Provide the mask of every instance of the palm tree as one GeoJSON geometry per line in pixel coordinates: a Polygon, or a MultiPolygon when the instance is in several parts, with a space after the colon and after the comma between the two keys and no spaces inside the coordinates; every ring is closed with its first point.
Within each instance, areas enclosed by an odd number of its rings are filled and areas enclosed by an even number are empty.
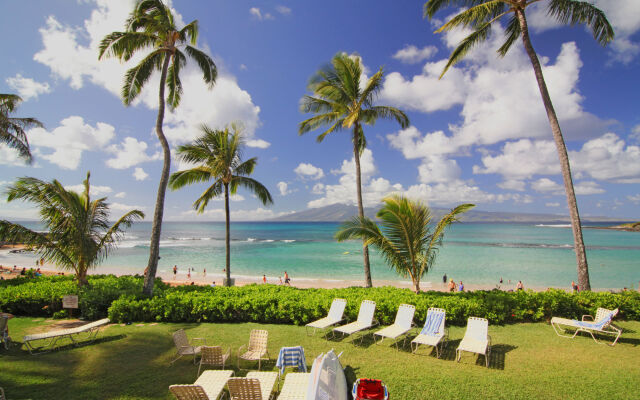
{"type": "Polygon", "coordinates": [[[373,221],[365,217],[355,217],[341,226],[335,236],[338,241],[342,241],[357,238],[364,240],[365,244],[372,245],[378,249],[391,267],[399,274],[404,277],[409,276],[412,280],[415,292],[420,293],[420,279],[433,267],[447,227],[458,220],[458,216],[476,206],[472,204],[462,204],[456,207],[440,220],[432,232],[430,224],[432,219],[430,208],[423,204],[399,195],[392,195],[383,199],[384,206],[377,212],[377,218],[381,220],[381,228],[373,221]]]}
{"type": "Polygon", "coordinates": [[[12,94],[0,94],[0,143],[5,143],[8,147],[16,149],[21,157],[28,163],[32,163],[32,156],[30,150],[28,141],[25,130],[34,127],[41,127],[44,125],[35,118],[20,118],[10,117],[11,113],[15,112],[22,100],[19,96],[12,94]]]}
{"type": "Polygon", "coordinates": [[[253,192],[264,205],[273,204],[273,199],[267,188],[257,181],[247,176],[252,174],[257,163],[257,157],[242,161],[242,152],[245,145],[241,127],[235,124],[222,130],[213,130],[205,125],[201,128],[203,135],[190,144],[181,146],[177,150],[178,157],[185,162],[197,164],[194,168],[173,173],[169,180],[169,185],[172,190],[176,190],[190,184],[207,182],[214,180],[213,184],[207,188],[193,204],[194,209],[200,214],[204,211],[210,200],[224,193],[226,225],[226,285],[231,286],[230,261],[230,219],[229,196],[237,192],[238,187],[243,187],[253,192]]]}
{"type": "Polygon", "coordinates": [[[162,128],[165,108],[165,85],[169,91],[166,101],[172,109],[178,106],[181,98],[182,86],[179,76],[181,70],[187,62],[187,56],[195,61],[203,74],[203,80],[212,88],[217,76],[217,69],[213,61],[208,55],[194,47],[198,36],[198,21],[194,20],[181,29],[177,28],[170,8],[160,0],[138,0],[127,22],[125,32],[112,32],[101,41],[99,57],[115,57],[126,62],[135,54],[147,49],[151,52],[137,65],[127,71],[122,90],[123,103],[127,106],[137,97],[154,71],[161,71],[159,90],[159,106],[155,129],[163,151],[164,161],[156,201],[150,244],[150,255],[146,271],[143,292],[147,295],[152,295],[159,254],[159,245],[163,215],[166,189],[170,171],[170,149],[162,128]],[[184,52],[179,48],[184,46],[184,52]]]}
{"type": "MultiPolygon", "coordinates": [[[[463,40],[451,54],[441,76],[453,65],[462,60],[471,49],[488,38],[493,24],[504,16],[511,15],[505,31],[505,42],[497,51],[500,57],[504,57],[515,42],[521,37],[525,49],[530,59],[549,121],[559,157],[573,230],[579,286],[587,290],[591,290],[587,260],[580,220],[566,147],[558,120],[544,78],[539,60],[531,42],[525,12],[528,6],[543,0],[428,0],[424,6],[424,15],[433,18],[437,11],[448,6],[468,8],[452,18],[436,32],[448,31],[457,27],[472,28],[473,32],[463,40]]],[[[547,16],[563,24],[587,24],[591,30],[596,41],[604,46],[614,39],[614,32],[604,13],[589,2],[574,0],[545,0],[547,4],[547,16]]]]}
{"type": "Polygon", "coordinates": [[[49,183],[30,177],[21,178],[7,190],[7,201],[21,200],[33,203],[39,208],[41,222],[47,229],[46,233],[31,230],[21,225],[4,220],[0,221],[0,240],[23,243],[32,246],[40,256],[62,268],[73,271],[80,286],[87,285],[87,272],[98,265],[113,250],[123,234],[123,229],[131,226],[133,222],[144,218],[144,212],[137,210],[129,211],[110,227],[109,222],[109,208],[106,198],[90,199],[90,173],[87,173],[83,194],[65,189],[56,179],[49,183]]]}
{"type": "MultiPolygon", "coordinates": [[[[361,181],[360,156],[367,145],[363,129],[363,124],[374,125],[378,119],[395,119],[404,128],[409,127],[409,120],[405,113],[394,107],[373,105],[375,98],[381,87],[384,74],[382,66],[361,88],[362,67],[360,61],[360,57],[356,55],[350,56],[344,53],[339,53],[333,57],[331,64],[321,69],[311,78],[308,89],[314,96],[305,95],[302,100],[301,111],[305,113],[313,113],[318,114],[298,124],[300,135],[327,125],[329,127],[317,137],[317,142],[322,142],[326,135],[343,130],[351,131],[356,173],[357,200],[360,219],[364,217],[361,181]]],[[[372,287],[368,247],[364,244],[363,249],[365,280],[366,287],[372,287]]]]}

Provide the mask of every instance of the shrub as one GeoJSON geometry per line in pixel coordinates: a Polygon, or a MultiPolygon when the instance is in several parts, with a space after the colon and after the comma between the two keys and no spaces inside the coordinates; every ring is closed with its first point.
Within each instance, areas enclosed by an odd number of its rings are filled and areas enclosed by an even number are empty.
{"type": "Polygon", "coordinates": [[[600,292],[583,292],[572,294],[562,290],[505,292],[497,290],[458,293],[432,292],[415,293],[409,290],[391,287],[331,289],[299,289],[285,286],[267,285],[250,285],[242,287],[210,287],[190,286],[170,287],[157,280],[153,298],[142,297],[143,278],[139,276],[107,276],[89,276],[90,286],[79,288],[71,277],[60,276],[13,280],[18,283],[0,285],[0,310],[18,315],[43,316],[63,315],[61,300],[64,295],[75,294],[79,296],[79,313],[83,318],[98,319],[108,315],[115,322],[153,321],[176,322],[240,322],[281,323],[302,325],[326,315],[333,299],[339,297],[348,300],[344,315],[351,321],[356,320],[361,300],[368,299],[376,301],[376,317],[382,325],[393,323],[398,306],[403,303],[416,305],[415,324],[422,325],[429,307],[438,307],[447,310],[447,324],[464,325],[469,316],[484,317],[494,324],[547,321],[553,316],[579,318],[584,314],[594,314],[598,307],[620,308],[619,319],[640,320],[640,294],[633,291],[616,293],[600,292]]]}

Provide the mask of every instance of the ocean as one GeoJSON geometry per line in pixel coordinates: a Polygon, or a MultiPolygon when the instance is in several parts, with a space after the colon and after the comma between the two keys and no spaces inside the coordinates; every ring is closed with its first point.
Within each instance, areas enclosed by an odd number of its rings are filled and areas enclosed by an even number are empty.
{"type": "MultiPolygon", "coordinates": [[[[441,284],[443,274],[469,285],[496,286],[502,277],[505,288],[521,279],[526,287],[569,287],[572,280],[576,280],[576,262],[572,246],[573,240],[569,225],[494,223],[458,223],[448,230],[434,267],[423,279],[425,286],[441,284]]],[[[236,278],[261,279],[263,274],[275,282],[286,270],[293,280],[363,281],[363,275],[361,243],[357,241],[339,243],[332,239],[339,223],[267,222],[234,222],[231,226],[231,272],[236,278]]],[[[222,276],[225,262],[224,222],[165,222],[163,226],[158,274],[169,277],[174,264],[178,266],[179,278],[186,279],[187,268],[193,268],[192,279],[202,280],[222,276]],[[203,276],[203,269],[207,269],[207,277],[203,276]]],[[[592,287],[604,289],[629,287],[636,288],[640,279],[640,233],[592,229],[583,229],[584,234],[592,287]]],[[[139,222],[127,231],[123,241],[95,271],[114,273],[142,273],[147,264],[151,222],[139,222]]],[[[381,281],[411,281],[393,272],[375,250],[371,250],[372,278],[381,281]]],[[[3,251],[0,255],[0,265],[21,263],[28,267],[35,263],[35,255],[16,256],[3,251]]],[[[25,223],[33,229],[38,229],[38,223],[25,223]]]]}

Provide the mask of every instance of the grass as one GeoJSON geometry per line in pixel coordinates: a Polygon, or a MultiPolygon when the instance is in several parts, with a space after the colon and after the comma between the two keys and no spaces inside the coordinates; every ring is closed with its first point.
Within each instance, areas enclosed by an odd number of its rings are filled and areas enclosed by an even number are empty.
{"type": "Polygon", "coordinates": [[[50,353],[31,356],[19,341],[26,334],[49,329],[53,321],[21,317],[10,320],[11,335],[16,342],[9,351],[0,350],[0,386],[4,387],[8,399],[171,399],[168,389],[169,384],[194,383],[198,367],[187,356],[168,366],[174,355],[171,332],[184,327],[190,337],[207,337],[210,343],[232,348],[231,364],[236,371],[236,376],[244,376],[247,372],[236,370],[237,347],[246,343],[251,329],[260,328],[269,330],[269,351],[272,359],[263,369],[275,369],[275,359],[281,346],[303,345],[309,366],[316,355],[332,348],[339,352],[344,351],[341,360],[350,381],[358,377],[381,378],[388,385],[393,399],[457,399],[478,398],[527,399],[531,398],[560,399],[572,398],[595,399],[606,398],[627,399],[638,398],[637,386],[640,381],[640,322],[629,321],[617,323],[625,331],[616,347],[595,344],[591,338],[583,336],[572,340],[557,337],[550,326],[544,323],[489,326],[493,347],[489,368],[484,367],[484,357],[466,354],[460,363],[455,363],[455,349],[464,333],[463,327],[451,327],[449,343],[442,358],[438,359],[426,348],[414,356],[407,348],[396,351],[389,340],[378,346],[368,336],[359,346],[354,346],[351,338],[335,341],[323,339],[320,334],[308,338],[303,327],[289,325],[233,324],[170,324],[112,325],[102,331],[97,342],[76,347],[67,346],[50,353]]]}

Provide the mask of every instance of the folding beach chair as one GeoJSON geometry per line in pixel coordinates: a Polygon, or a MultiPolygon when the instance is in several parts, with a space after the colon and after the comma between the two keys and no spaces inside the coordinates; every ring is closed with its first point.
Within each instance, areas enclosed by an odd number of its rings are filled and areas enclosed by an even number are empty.
{"type": "Polygon", "coordinates": [[[622,329],[615,326],[612,323],[613,318],[618,314],[619,309],[611,310],[603,308],[598,308],[595,318],[590,315],[583,315],[581,321],[555,317],[551,318],[551,324],[558,336],[564,337],[573,338],[580,332],[588,332],[596,343],[603,344],[596,339],[595,334],[616,335],[610,346],[614,346],[622,333],[622,329]],[[575,329],[574,335],[570,336],[561,334],[559,330],[565,331],[566,327],[575,329]]]}
{"type": "MultiPolygon", "coordinates": [[[[193,363],[196,364],[196,355],[200,354],[202,346],[196,346],[190,342],[184,330],[181,329],[173,333],[173,340],[177,351],[176,358],[169,363],[172,364],[180,358],[185,355],[193,355],[193,363]]],[[[192,340],[194,341],[198,340],[203,342],[206,346],[206,340],[203,338],[194,338],[192,340]]]]}
{"type": "Polygon", "coordinates": [[[231,400],[268,400],[272,398],[272,392],[278,376],[278,373],[274,372],[257,372],[249,372],[245,378],[231,378],[227,383],[231,400]]]}
{"type": "Polygon", "coordinates": [[[179,400],[217,400],[223,392],[223,390],[229,379],[233,374],[233,371],[229,370],[223,371],[204,371],[202,375],[191,385],[172,385],[168,388],[174,396],[179,400]]]}
{"type": "Polygon", "coordinates": [[[309,336],[309,328],[312,328],[313,335],[317,329],[326,329],[343,321],[344,321],[343,314],[347,303],[345,299],[335,298],[332,303],[329,311],[328,316],[310,323],[306,325],[306,331],[309,336]]]}
{"type": "Polygon", "coordinates": [[[99,332],[100,328],[106,325],[111,321],[107,318],[105,318],[74,328],[66,329],[48,332],[39,334],[27,335],[23,337],[24,344],[32,355],[51,351],[59,340],[66,337],[70,339],[74,345],[80,344],[74,339],[74,335],[78,338],[83,332],[88,334],[87,338],[89,342],[95,340],[99,332]],[[50,341],[37,348],[33,346],[33,342],[37,342],[41,340],[48,340],[50,341]],[[40,350],[36,353],[34,353],[35,350],[40,350]]]}
{"type": "Polygon", "coordinates": [[[302,346],[297,346],[293,347],[281,347],[276,363],[276,367],[279,368],[280,375],[283,375],[286,367],[292,367],[297,368],[299,372],[307,372],[306,361],[304,350],[302,346]]]}
{"type": "Polygon", "coordinates": [[[254,361],[258,361],[258,366],[260,371],[262,360],[268,360],[269,356],[267,348],[268,335],[268,331],[264,330],[257,330],[253,329],[250,334],[249,344],[241,346],[238,350],[238,367],[240,370],[240,360],[254,361]]]}
{"type": "MultiPolygon", "coordinates": [[[[333,329],[333,332],[340,332],[344,338],[345,335],[350,335],[369,329],[378,324],[378,323],[374,318],[376,303],[370,300],[363,300],[360,307],[358,317],[356,321],[333,329]]],[[[361,335],[361,340],[364,335],[361,335]]]]}
{"type": "Polygon", "coordinates": [[[198,375],[200,375],[200,371],[203,365],[216,366],[220,367],[224,370],[226,362],[230,356],[231,349],[229,347],[224,355],[220,346],[201,346],[201,355],[199,367],[198,371],[198,375]]]}
{"type": "Polygon", "coordinates": [[[456,351],[457,355],[457,361],[460,361],[463,351],[471,352],[484,355],[485,357],[486,366],[489,367],[489,357],[491,348],[490,345],[490,337],[488,334],[488,320],[483,318],[469,317],[465,334],[456,351]]]}
{"type": "MultiPolygon", "coordinates": [[[[411,329],[413,325],[413,319],[415,311],[415,306],[406,304],[401,304],[397,312],[394,324],[378,331],[374,333],[374,341],[376,336],[380,336],[380,342],[376,340],[376,344],[382,343],[385,338],[396,339],[401,336],[406,335],[411,329]]],[[[397,350],[397,340],[395,343],[397,350]]]]}
{"type": "Polygon", "coordinates": [[[429,308],[424,326],[419,335],[414,338],[411,343],[412,351],[414,354],[421,344],[435,347],[437,358],[439,358],[446,343],[448,336],[448,331],[445,326],[446,313],[444,309],[438,308],[429,308]]]}

